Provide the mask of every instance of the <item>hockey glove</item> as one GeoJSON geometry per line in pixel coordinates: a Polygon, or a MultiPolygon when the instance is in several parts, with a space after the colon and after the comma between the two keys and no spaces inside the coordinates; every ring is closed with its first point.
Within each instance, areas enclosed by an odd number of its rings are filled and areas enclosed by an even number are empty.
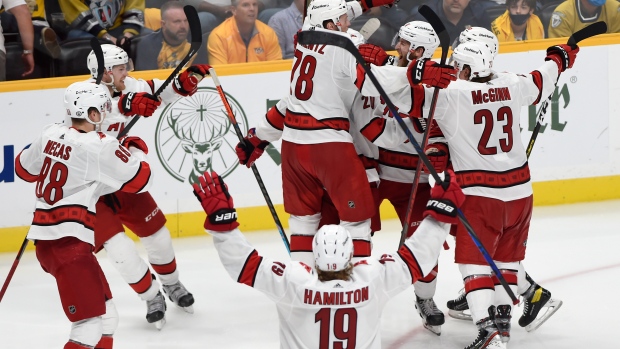
{"type": "Polygon", "coordinates": [[[144,154],[148,154],[148,148],[145,142],[140,138],[136,136],[130,136],[126,135],[119,139],[119,143],[123,146],[128,149],[131,147],[137,148],[137,149],[141,150],[144,154]]]}
{"type": "Polygon", "coordinates": [[[552,60],[558,65],[559,74],[563,72],[567,69],[572,68],[577,54],[579,51],[579,47],[576,46],[572,47],[569,45],[564,44],[560,45],[552,46],[547,49],[547,55],[545,61],[552,60]]]}
{"type": "Polygon", "coordinates": [[[398,1],[392,0],[360,0],[360,4],[362,8],[363,12],[367,12],[369,10],[373,7],[384,6],[388,8],[392,7],[393,4],[398,1]]]}
{"type": "Polygon", "coordinates": [[[138,115],[146,117],[150,117],[161,104],[161,101],[153,95],[143,92],[131,92],[120,96],[118,104],[118,107],[122,114],[127,116],[138,115]]]}
{"type": "Polygon", "coordinates": [[[457,211],[461,206],[465,200],[465,196],[460,187],[457,183],[455,173],[451,170],[447,170],[445,173],[445,178],[441,185],[436,184],[431,190],[431,194],[426,209],[423,214],[424,217],[431,216],[438,221],[451,224],[457,224],[459,220],[458,221],[457,211]]]}
{"type": "Polygon", "coordinates": [[[441,65],[430,60],[422,59],[411,62],[408,67],[407,72],[408,78],[411,86],[415,86],[421,83],[440,88],[446,88],[451,81],[456,81],[457,77],[457,72],[454,67],[446,65],[441,65]]]}
{"type": "Polygon", "coordinates": [[[359,51],[363,58],[366,63],[381,66],[385,65],[388,60],[388,56],[385,50],[378,46],[371,44],[361,44],[359,47],[359,51]]]}
{"type": "Polygon", "coordinates": [[[189,67],[182,73],[175,78],[173,84],[173,88],[175,92],[182,96],[190,96],[194,94],[197,90],[199,82],[207,75],[209,75],[209,70],[212,66],[205,64],[197,64],[189,67]]]}
{"type": "Polygon", "coordinates": [[[270,144],[268,143],[270,142],[264,141],[257,137],[255,132],[255,128],[251,128],[248,132],[247,136],[245,137],[243,142],[238,143],[235,149],[241,165],[246,165],[249,169],[255,161],[262,155],[266,146],[270,144]]]}
{"type": "MultiPolygon", "coordinates": [[[[425,153],[435,170],[439,173],[444,172],[447,166],[449,157],[449,150],[448,146],[444,143],[434,143],[432,144],[428,144],[425,149],[425,153]]],[[[430,172],[427,167],[423,164],[423,171],[427,173],[431,173],[430,172]]]]}
{"type": "Polygon", "coordinates": [[[204,224],[204,228],[211,231],[220,232],[226,232],[234,229],[238,227],[237,214],[233,204],[233,200],[228,191],[227,187],[220,176],[215,172],[205,172],[199,179],[199,183],[193,183],[194,194],[200,202],[207,216],[204,224]]]}

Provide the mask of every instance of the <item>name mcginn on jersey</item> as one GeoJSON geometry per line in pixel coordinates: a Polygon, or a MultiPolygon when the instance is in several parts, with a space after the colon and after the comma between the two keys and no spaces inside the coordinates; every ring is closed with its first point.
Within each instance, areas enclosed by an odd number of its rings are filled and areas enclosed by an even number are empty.
{"type": "Polygon", "coordinates": [[[472,95],[473,104],[480,104],[485,103],[502,101],[511,100],[509,89],[506,87],[502,87],[498,88],[489,88],[487,92],[484,93],[480,90],[471,91],[472,95]]]}
{"type": "Polygon", "coordinates": [[[369,300],[369,291],[368,286],[358,289],[347,291],[334,292],[318,291],[310,289],[305,289],[304,294],[304,303],[314,305],[344,305],[360,303],[369,300]]]}

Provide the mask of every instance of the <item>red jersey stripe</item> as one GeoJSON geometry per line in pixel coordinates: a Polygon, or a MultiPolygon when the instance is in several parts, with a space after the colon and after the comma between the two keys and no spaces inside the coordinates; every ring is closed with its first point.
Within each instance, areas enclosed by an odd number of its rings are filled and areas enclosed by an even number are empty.
{"type": "Polygon", "coordinates": [[[170,262],[166,264],[155,264],[151,263],[152,266],[154,270],[157,274],[164,275],[170,274],[176,271],[177,265],[176,266],[176,261],[173,257],[173,260],[170,262]]]}
{"type": "Polygon", "coordinates": [[[464,282],[465,286],[465,290],[466,294],[475,291],[485,289],[489,289],[494,290],[494,284],[491,275],[473,275],[475,276],[470,276],[466,278],[464,282]]]}
{"type": "Polygon", "coordinates": [[[355,84],[359,91],[361,92],[366,78],[366,74],[362,65],[358,63],[356,67],[357,75],[355,82],[355,84]]]}
{"type": "Polygon", "coordinates": [[[96,219],[96,217],[94,213],[88,211],[86,207],[78,205],[68,205],[64,206],[61,206],[50,209],[35,209],[34,216],[32,223],[33,225],[46,226],[58,225],[62,223],[71,222],[79,223],[89,230],[94,230],[96,219]]]}
{"type": "Polygon", "coordinates": [[[151,174],[151,172],[149,164],[143,161],[140,165],[139,169],[132,179],[126,182],[119,190],[122,191],[132,193],[137,193],[141,191],[145,187],[149,181],[151,174]]]}
{"type": "Polygon", "coordinates": [[[373,142],[384,132],[386,124],[386,120],[383,118],[375,118],[360,130],[361,134],[370,141],[373,142]]]}
{"type": "Polygon", "coordinates": [[[538,104],[540,101],[542,96],[543,86],[543,79],[542,74],[538,71],[533,71],[531,73],[534,84],[538,87],[539,91],[537,98],[533,104],[538,104]]]}
{"type": "Polygon", "coordinates": [[[279,130],[283,130],[284,124],[284,120],[285,116],[282,114],[280,112],[276,106],[272,106],[274,107],[270,108],[266,115],[267,122],[274,128],[279,130]]]}
{"type": "Polygon", "coordinates": [[[27,182],[33,182],[37,181],[38,177],[38,175],[34,175],[29,173],[21,164],[20,157],[22,153],[21,151],[17,156],[15,160],[15,172],[18,177],[27,182]]]}
{"type": "Polygon", "coordinates": [[[312,252],[312,244],[314,236],[306,235],[301,235],[291,234],[290,245],[291,252],[312,252]]]}
{"type": "Polygon", "coordinates": [[[237,281],[238,283],[242,283],[247,285],[253,287],[260,263],[262,262],[262,257],[258,255],[257,251],[253,250],[246,260],[246,261],[240,273],[239,277],[237,281]]]}
{"type": "Polygon", "coordinates": [[[352,256],[357,257],[370,257],[371,253],[371,242],[367,240],[355,239],[353,239],[354,255],[352,256]]]}
{"type": "Polygon", "coordinates": [[[136,293],[141,294],[147,292],[150,287],[151,287],[152,283],[152,276],[151,271],[147,269],[146,273],[144,275],[138,282],[134,283],[130,283],[129,285],[136,293]]]}
{"type": "Polygon", "coordinates": [[[412,281],[412,283],[416,282],[419,279],[423,277],[422,273],[421,268],[414,255],[411,250],[406,246],[408,245],[403,245],[398,251],[399,255],[406,264],[409,270],[412,281]]]}

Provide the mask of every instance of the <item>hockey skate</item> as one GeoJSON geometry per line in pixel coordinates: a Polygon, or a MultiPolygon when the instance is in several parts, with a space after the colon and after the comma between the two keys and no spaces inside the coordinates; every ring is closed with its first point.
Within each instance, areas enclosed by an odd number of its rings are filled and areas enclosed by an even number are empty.
{"type": "Polygon", "coordinates": [[[497,305],[497,313],[495,316],[495,323],[498,329],[502,342],[506,343],[510,340],[511,320],[512,316],[511,315],[511,305],[503,304],[505,305],[497,305]]]}
{"type": "Polygon", "coordinates": [[[421,299],[416,294],[416,301],[415,306],[418,312],[424,323],[424,327],[432,332],[437,335],[441,335],[441,327],[445,322],[444,314],[438,309],[433,299],[421,299]]]}
{"type": "Polygon", "coordinates": [[[165,299],[161,292],[158,292],[156,296],[151,300],[146,300],[147,306],[147,313],[146,318],[148,323],[153,323],[158,330],[161,330],[166,323],[165,314],[167,308],[166,304],[165,299]]]}
{"type": "Polygon", "coordinates": [[[526,331],[531,332],[537,329],[545,322],[562,306],[563,302],[560,300],[551,299],[551,293],[539,285],[532,282],[532,286],[523,294],[524,300],[523,299],[524,307],[523,314],[519,320],[519,324],[521,327],[525,327],[526,331]],[[539,312],[546,307],[546,309],[542,316],[538,317],[539,312]]]}
{"type": "Polygon", "coordinates": [[[175,304],[186,312],[192,314],[193,314],[193,307],[194,299],[192,294],[188,292],[182,283],[179,280],[177,283],[170,285],[163,285],[164,294],[168,295],[169,299],[175,304]]]}
{"type": "Polygon", "coordinates": [[[464,349],[506,349],[506,344],[502,342],[498,329],[495,323],[495,307],[491,306],[489,309],[489,317],[483,319],[477,322],[476,325],[479,331],[478,335],[474,342],[464,349]]]}
{"type": "Polygon", "coordinates": [[[469,309],[466,297],[464,290],[461,290],[458,297],[455,299],[447,302],[447,306],[449,310],[448,315],[456,319],[463,320],[472,321],[471,314],[464,312],[469,309]]]}

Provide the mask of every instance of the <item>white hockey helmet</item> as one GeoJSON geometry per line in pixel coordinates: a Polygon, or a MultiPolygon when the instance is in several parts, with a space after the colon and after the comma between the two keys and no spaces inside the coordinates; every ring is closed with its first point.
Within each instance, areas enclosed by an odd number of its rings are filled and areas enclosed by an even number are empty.
{"type": "MultiPolygon", "coordinates": [[[[432,27],[429,23],[421,21],[413,21],[405,24],[400,28],[398,33],[395,36],[392,42],[392,46],[395,47],[398,42],[401,38],[410,43],[410,53],[412,53],[419,47],[424,47],[424,53],[422,58],[430,59],[440,44],[440,40],[432,27]]],[[[410,61],[409,56],[407,54],[407,60],[410,61]]]]}
{"type": "Polygon", "coordinates": [[[341,31],[340,18],[342,15],[347,13],[347,6],[345,0],[313,0],[308,7],[307,14],[310,26],[313,27],[323,28],[323,22],[331,20],[341,31]]]}
{"type": "Polygon", "coordinates": [[[485,28],[481,27],[472,27],[468,26],[465,30],[460,33],[458,40],[460,44],[471,41],[481,42],[487,45],[493,54],[494,59],[497,55],[499,47],[499,42],[495,34],[489,30],[485,28]]]}
{"type": "Polygon", "coordinates": [[[353,254],[353,241],[348,231],[340,225],[323,225],[315,235],[313,241],[313,252],[315,260],[316,268],[322,271],[340,271],[345,269],[350,265],[353,254]]]}
{"type": "Polygon", "coordinates": [[[453,51],[452,57],[455,67],[459,73],[463,70],[465,65],[469,66],[471,70],[469,80],[478,77],[486,77],[492,74],[493,54],[487,45],[479,42],[472,41],[470,42],[466,42],[459,45],[453,51]]]}
{"type": "MultiPolygon", "coordinates": [[[[121,48],[115,45],[109,44],[102,44],[101,47],[103,52],[104,60],[104,67],[106,71],[110,71],[114,66],[121,65],[126,65],[128,71],[133,71],[133,63],[126,52],[121,48]]],[[[87,66],[93,78],[96,78],[98,73],[98,63],[94,51],[91,51],[87,58],[87,66]]]]}
{"type": "Polygon", "coordinates": [[[100,125],[105,118],[106,114],[111,112],[112,108],[112,104],[110,96],[106,87],[90,82],[77,82],[72,84],[65,90],[64,99],[64,103],[68,118],[83,119],[94,125],[100,125]],[[88,110],[94,108],[100,112],[101,116],[99,122],[91,121],[88,110]]]}

